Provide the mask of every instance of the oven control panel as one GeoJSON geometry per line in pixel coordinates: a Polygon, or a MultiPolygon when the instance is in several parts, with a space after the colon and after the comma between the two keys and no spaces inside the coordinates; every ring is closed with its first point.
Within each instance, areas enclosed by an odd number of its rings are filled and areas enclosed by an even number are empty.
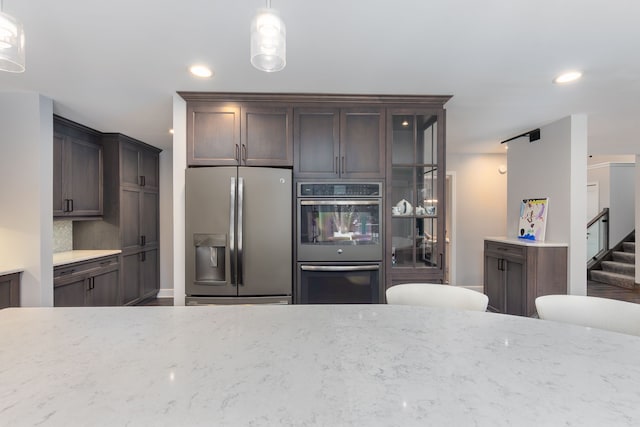
{"type": "Polygon", "coordinates": [[[343,183],[328,183],[298,183],[298,197],[381,197],[382,191],[382,183],[357,183],[353,182],[343,183]]]}

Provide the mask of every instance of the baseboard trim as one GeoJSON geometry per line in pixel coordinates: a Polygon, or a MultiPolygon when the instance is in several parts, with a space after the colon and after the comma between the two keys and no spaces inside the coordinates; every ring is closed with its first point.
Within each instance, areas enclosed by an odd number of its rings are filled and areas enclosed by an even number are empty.
{"type": "Polygon", "coordinates": [[[174,296],[174,289],[160,289],[157,295],[157,298],[173,298],[174,296]]]}

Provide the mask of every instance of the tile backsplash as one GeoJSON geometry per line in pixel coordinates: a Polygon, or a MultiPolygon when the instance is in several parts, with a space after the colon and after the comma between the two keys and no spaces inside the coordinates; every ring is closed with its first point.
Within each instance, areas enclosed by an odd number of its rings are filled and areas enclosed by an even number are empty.
{"type": "Polygon", "coordinates": [[[73,222],[70,220],[57,220],[53,222],[53,252],[55,253],[69,251],[73,250],[73,222]]]}

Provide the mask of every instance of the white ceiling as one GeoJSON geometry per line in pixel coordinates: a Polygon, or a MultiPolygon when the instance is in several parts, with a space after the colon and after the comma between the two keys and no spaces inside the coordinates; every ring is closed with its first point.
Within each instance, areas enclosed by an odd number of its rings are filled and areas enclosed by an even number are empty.
{"type": "Polygon", "coordinates": [[[22,74],[0,73],[0,91],[36,91],[54,100],[54,112],[104,132],[121,132],[162,148],[171,147],[172,98],[176,91],[285,92],[372,94],[419,94],[454,95],[447,107],[447,143],[449,152],[503,152],[500,141],[571,114],[586,113],[589,117],[589,150],[591,154],[618,154],[639,153],[640,87],[640,2],[633,0],[335,0],[314,1],[272,0],[287,26],[287,67],[279,73],[263,73],[251,67],[249,60],[249,24],[257,8],[265,6],[265,0],[109,0],[4,0],[4,11],[23,21],[26,34],[27,71],[22,74]],[[213,79],[201,80],[190,77],[186,68],[195,61],[209,64],[216,71],[213,79]],[[583,80],[561,87],[550,83],[557,74],[570,68],[583,70],[583,80]]]}

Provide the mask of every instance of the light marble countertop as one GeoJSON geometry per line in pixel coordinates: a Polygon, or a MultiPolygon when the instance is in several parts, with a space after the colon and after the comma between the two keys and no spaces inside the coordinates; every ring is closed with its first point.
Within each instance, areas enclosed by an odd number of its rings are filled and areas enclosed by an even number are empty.
{"type": "Polygon", "coordinates": [[[502,243],[517,244],[515,245],[538,247],[568,247],[568,243],[558,242],[545,242],[533,241],[529,240],[510,237],[486,237],[483,239],[487,240],[502,243]]]}
{"type": "Polygon", "coordinates": [[[71,251],[59,252],[53,254],[53,266],[56,267],[76,262],[85,261],[121,253],[121,250],[73,250],[71,251]]]}
{"type": "Polygon", "coordinates": [[[357,426],[636,426],[640,416],[640,337],[516,316],[423,307],[379,305],[120,307],[106,308],[16,308],[0,310],[0,416],[5,426],[57,426],[80,425],[105,426],[357,426]]]}
{"type": "Polygon", "coordinates": [[[5,275],[22,272],[24,271],[24,268],[17,268],[13,266],[9,267],[9,266],[0,265],[0,276],[5,275]]]}

